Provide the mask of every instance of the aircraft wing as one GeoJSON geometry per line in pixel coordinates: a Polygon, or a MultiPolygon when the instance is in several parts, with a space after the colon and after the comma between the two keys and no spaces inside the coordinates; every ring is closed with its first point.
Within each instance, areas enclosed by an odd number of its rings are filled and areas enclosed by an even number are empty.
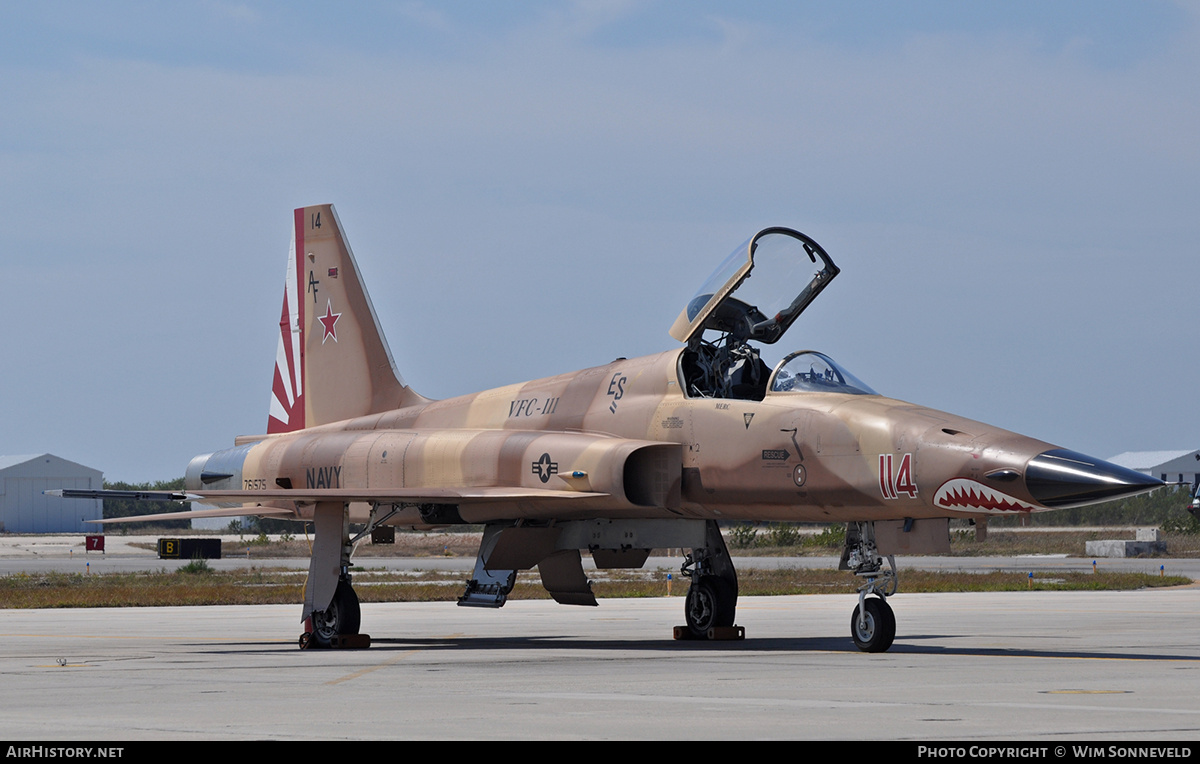
{"type": "Polygon", "coordinates": [[[512,487],[465,487],[447,488],[417,487],[412,488],[362,489],[334,488],[297,490],[291,489],[261,490],[223,490],[183,492],[63,489],[45,491],[46,495],[83,499],[123,499],[147,501],[179,501],[220,503],[239,502],[238,506],[164,513],[88,521],[100,524],[122,523],[221,517],[237,517],[249,515],[299,519],[294,508],[280,504],[312,503],[323,501],[412,504],[443,503],[465,504],[504,501],[539,502],[572,500],[608,497],[606,493],[512,487]]]}
{"type": "Polygon", "coordinates": [[[564,500],[608,497],[606,493],[512,487],[453,487],[447,488],[418,487],[412,488],[358,489],[349,488],[253,490],[226,490],[200,491],[188,494],[188,501],[287,501],[305,503],[324,501],[419,504],[424,503],[478,503],[498,501],[514,501],[564,500]]]}

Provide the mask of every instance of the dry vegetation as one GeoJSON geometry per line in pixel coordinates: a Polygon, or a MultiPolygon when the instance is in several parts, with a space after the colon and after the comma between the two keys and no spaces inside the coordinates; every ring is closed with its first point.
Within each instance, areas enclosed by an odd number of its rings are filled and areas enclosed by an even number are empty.
{"type": "MultiPolygon", "coordinates": [[[[964,531],[952,534],[951,556],[1005,556],[1051,554],[1064,554],[1081,557],[1086,556],[1086,541],[1105,540],[1134,540],[1134,531],[1121,529],[1030,531],[996,530],[992,529],[984,542],[976,541],[973,532],[964,531]]],[[[1200,534],[1166,533],[1162,536],[1166,542],[1167,554],[1153,556],[1188,558],[1200,556],[1200,534]]]]}
{"type": "MultiPolygon", "coordinates": [[[[1005,556],[1061,554],[1084,557],[1086,541],[1109,539],[1133,539],[1135,533],[1128,529],[1075,530],[1002,530],[992,529],[984,542],[976,541],[974,532],[969,530],[952,531],[951,556],[1005,556]]],[[[474,558],[482,536],[477,532],[438,533],[405,532],[396,534],[396,544],[376,545],[366,542],[357,545],[354,556],[356,560],[383,557],[430,557],[441,556],[474,558]]],[[[754,546],[741,546],[726,532],[727,541],[733,556],[835,556],[841,553],[841,536],[824,533],[774,539],[768,529],[759,529],[754,546]],[[786,544],[771,544],[773,540],[791,541],[786,544]]],[[[226,557],[277,558],[307,558],[310,553],[310,542],[302,533],[286,541],[280,541],[278,536],[268,537],[247,536],[239,540],[222,542],[222,554],[226,557]]],[[[1200,557],[1200,534],[1166,533],[1168,557],[1200,557]]],[[[654,556],[679,555],[678,550],[654,550],[654,556]]],[[[152,550],[156,546],[151,542],[136,545],[152,550]]]]}
{"type": "MultiPolygon", "coordinates": [[[[219,573],[198,562],[176,572],[132,573],[96,575],[64,574],[17,574],[0,578],[0,608],[105,607],[237,604],[294,604],[302,601],[305,576],[302,572],[254,569],[219,573]]],[[[904,571],[904,592],[927,592],[1130,589],[1191,584],[1188,578],[1137,573],[1061,573],[1029,579],[1025,573],[968,574],[904,571]]],[[[366,569],[355,573],[355,588],[363,602],[454,601],[462,591],[465,577],[461,572],[427,571],[398,572],[366,569]]],[[[855,592],[855,579],[846,573],[832,570],[781,569],[747,569],[739,572],[739,591],[744,596],[855,592]]],[[[668,595],[667,569],[595,572],[593,589],[598,597],[656,597],[668,595]]],[[[548,598],[535,573],[522,573],[511,598],[517,599],[548,598]]],[[[683,597],[687,587],[676,572],[670,595],[683,597]]]]}
{"type": "MultiPolygon", "coordinates": [[[[292,604],[302,602],[305,573],[252,567],[244,571],[217,572],[197,561],[176,572],[87,575],[69,574],[17,574],[0,578],[0,608],[146,606],[228,604],[292,604]]],[[[397,532],[395,544],[359,543],[355,553],[355,588],[363,602],[452,601],[462,592],[466,576],[464,572],[371,570],[371,560],[386,557],[428,558],[445,556],[474,559],[482,535],[477,532],[429,533],[397,532]]],[[[1058,573],[1030,579],[1023,573],[966,574],[904,571],[903,592],[995,591],[1065,589],[1130,589],[1191,584],[1189,578],[1121,573],[1058,573]]],[[[985,541],[977,541],[973,531],[957,530],[952,533],[952,556],[1084,555],[1087,540],[1133,538],[1132,530],[1058,530],[1047,532],[992,529],[985,541]]],[[[837,527],[799,532],[794,526],[736,527],[726,530],[733,556],[837,556],[841,550],[841,535],[837,527]]],[[[839,571],[794,569],[773,570],[744,567],[738,573],[742,595],[854,593],[855,577],[839,571]]],[[[671,596],[684,596],[688,583],[680,580],[677,564],[669,569],[594,572],[594,590],[598,597],[643,597],[668,595],[667,574],[674,573],[671,596]]],[[[308,558],[310,551],[309,541],[302,532],[290,538],[248,535],[222,543],[224,557],[277,558],[308,558]]],[[[1165,535],[1170,557],[1200,557],[1200,534],[1174,533],[1165,535]]],[[[520,574],[513,599],[547,598],[535,571],[520,574]]],[[[656,556],[679,555],[678,550],[654,550],[656,556]]],[[[168,531],[165,536],[187,535],[168,531]]]]}

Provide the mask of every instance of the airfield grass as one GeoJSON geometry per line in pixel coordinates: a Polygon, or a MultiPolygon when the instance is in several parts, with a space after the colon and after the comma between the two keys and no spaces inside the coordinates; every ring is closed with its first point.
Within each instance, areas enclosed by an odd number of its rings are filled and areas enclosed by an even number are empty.
{"type": "MultiPolygon", "coordinates": [[[[951,534],[951,556],[1010,556],[1063,554],[1071,556],[1085,556],[1086,541],[1110,539],[1134,539],[1132,529],[1044,530],[991,530],[984,541],[977,541],[973,531],[955,529],[951,534]]],[[[376,557],[431,557],[438,556],[475,558],[482,533],[462,532],[398,532],[395,544],[359,544],[353,556],[358,561],[376,557]]],[[[739,546],[727,531],[726,540],[732,556],[838,556],[841,551],[841,537],[822,533],[798,536],[788,545],[771,544],[771,533],[760,532],[753,546],[739,546]]],[[[278,536],[248,536],[238,541],[224,540],[221,554],[226,557],[269,558],[308,558],[311,549],[309,541],[302,533],[282,541],[278,536]]],[[[1200,534],[1164,533],[1169,557],[1200,557],[1200,534]]],[[[678,550],[653,550],[653,556],[679,555],[678,550]]],[[[143,544],[133,544],[149,550],[155,549],[155,543],[149,540],[143,544]]],[[[161,534],[172,537],[187,535],[175,531],[161,534]]]]}
{"type": "MultiPolygon", "coordinates": [[[[218,572],[197,561],[178,571],[98,574],[17,574],[0,577],[0,608],[175,606],[231,604],[295,604],[302,603],[305,573],[258,569],[218,572]]],[[[1124,590],[1192,584],[1189,578],[1142,573],[1102,572],[1094,573],[1057,573],[1028,579],[1027,574],[998,572],[979,574],[904,571],[903,592],[947,592],[1047,590],[1124,590]]],[[[355,589],[362,602],[455,601],[465,584],[463,573],[436,571],[399,572],[367,569],[355,572],[355,589]]],[[[830,570],[784,569],[749,569],[739,572],[739,589],[742,596],[835,593],[854,594],[856,581],[849,573],[830,570]]],[[[596,571],[592,588],[599,598],[668,596],[667,569],[644,571],[596,571]]],[[[548,599],[535,573],[523,573],[510,599],[548,599]]],[[[688,587],[685,581],[674,580],[669,595],[683,598],[688,587]]]]}
{"type": "MultiPolygon", "coordinates": [[[[0,577],[0,608],[104,607],[239,604],[292,604],[302,602],[305,574],[264,567],[219,573],[198,560],[178,571],[98,574],[17,574],[0,577]]],[[[469,532],[435,533],[396,533],[396,544],[360,544],[355,551],[355,588],[363,602],[454,601],[463,590],[466,576],[463,572],[371,570],[371,560],[383,557],[475,557],[481,534],[469,532]]],[[[1098,573],[1055,573],[1029,579],[1028,574],[997,572],[982,574],[904,570],[902,592],[1133,589],[1191,584],[1185,577],[1112,572],[1101,569],[1098,573]]],[[[1083,555],[1086,541],[1133,536],[1131,531],[1079,529],[1047,532],[992,530],[984,541],[977,541],[972,531],[952,531],[952,556],[1083,555]]],[[[856,579],[848,573],[831,570],[746,568],[738,569],[739,587],[741,595],[770,595],[856,592],[856,579]]],[[[596,597],[655,597],[668,595],[667,573],[674,573],[670,596],[684,596],[688,583],[679,579],[677,563],[669,569],[592,572],[596,597]]],[[[733,556],[835,556],[841,553],[841,539],[828,533],[787,537],[791,543],[772,545],[772,541],[785,535],[762,529],[749,546],[737,544],[735,536],[727,538],[733,556]]],[[[223,542],[223,557],[273,558],[308,558],[311,546],[302,532],[290,538],[251,536],[223,542]]],[[[1200,534],[1165,534],[1170,557],[1200,557],[1200,534]]],[[[512,599],[548,598],[534,571],[520,574],[512,599]]],[[[673,556],[682,562],[678,550],[654,550],[654,556],[673,556]]]]}

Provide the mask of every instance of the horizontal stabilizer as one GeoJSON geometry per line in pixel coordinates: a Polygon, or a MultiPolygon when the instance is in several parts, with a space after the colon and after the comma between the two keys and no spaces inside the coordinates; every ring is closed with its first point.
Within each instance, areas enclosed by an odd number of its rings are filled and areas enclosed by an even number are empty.
{"type": "Polygon", "coordinates": [[[213,518],[255,516],[275,517],[282,519],[299,519],[294,511],[288,509],[258,506],[221,508],[161,513],[86,521],[95,524],[107,524],[185,520],[205,518],[213,518]]]}
{"type": "Polygon", "coordinates": [[[182,492],[168,491],[137,491],[106,489],[85,490],[81,489],[53,489],[44,491],[44,495],[66,498],[81,499],[102,499],[148,501],[189,501],[199,498],[195,495],[182,492]]]}
{"type": "MultiPolygon", "coordinates": [[[[169,512],[85,521],[94,524],[153,522],[172,520],[186,520],[204,518],[239,517],[251,515],[286,518],[297,518],[297,513],[291,509],[256,505],[248,507],[227,507],[169,512]]],[[[101,499],[172,502],[187,501],[203,501],[203,497],[193,493],[170,491],[137,491],[106,489],[87,490],[83,489],[54,489],[44,491],[44,495],[76,499],[101,499]]],[[[243,493],[235,491],[225,491],[231,494],[243,493]]]]}

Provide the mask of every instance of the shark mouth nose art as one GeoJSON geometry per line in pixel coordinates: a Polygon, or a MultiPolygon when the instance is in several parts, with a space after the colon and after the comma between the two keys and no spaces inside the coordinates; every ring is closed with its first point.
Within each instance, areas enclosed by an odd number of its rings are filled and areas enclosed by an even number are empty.
{"type": "Polygon", "coordinates": [[[1000,514],[1015,512],[1027,512],[1036,511],[1040,508],[973,480],[965,478],[954,478],[944,483],[935,493],[934,504],[938,507],[947,509],[992,512],[1000,514]]]}

